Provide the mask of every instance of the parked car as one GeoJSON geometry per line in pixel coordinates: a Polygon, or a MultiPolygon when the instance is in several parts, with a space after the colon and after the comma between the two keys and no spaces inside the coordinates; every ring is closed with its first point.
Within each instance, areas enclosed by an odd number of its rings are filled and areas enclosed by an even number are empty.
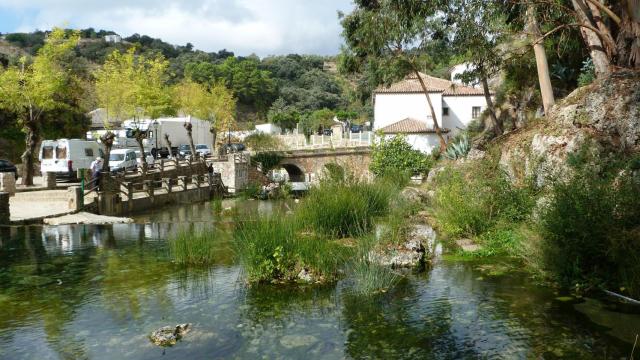
{"type": "Polygon", "coordinates": [[[240,143],[228,143],[222,146],[222,148],[228,153],[239,152],[246,150],[246,146],[244,144],[240,143]]]}
{"type": "Polygon", "coordinates": [[[5,173],[13,173],[15,177],[16,181],[18,177],[17,169],[15,165],[9,161],[7,160],[0,159],[0,172],[5,173]]]}
{"type": "Polygon", "coordinates": [[[98,156],[103,157],[103,152],[100,144],[95,141],[91,141],[76,139],[59,139],[57,140],[44,140],[42,142],[39,154],[39,159],[41,163],[40,169],[42,173],[49,172],[55,172],[59,178],[66,178],[75,179],[77,169],[89,169],[91,164],[98,156]]]}
{"type": "Polygon", "coordinates": [[[353,124],[355,125],[351,125],[350,130],[351,133],[359,133],[363,131],[363,126],[361,125],[357,125],[353,124]]]}
{"type": "Polygon", "coordinates": [[[131,149],[115,149],[110,152],[109,162],[110,172],[124,172],[132,170],[135,171],[138,167],[137,157],[135,151],[131,149]]]}
{"type": "Polygon", "coordinates": [[[178,148],[178,156],[183,159],[190,158],[192,154],[191,152],[190,145],[180,145],[178,148]]]}
{"type": "Polygon", "coordinates": [[[333,132],[333,130],[331,129],[324,129],[322,133],[323,135],[328,136],[332,136],[333,132]]]}
{"type": "MultiPolygon", "coordinates": [[[[145,158],[149,167],[151,168],[155,166],[155,159],[153,155],[148,151],[145,151],[144,154],[145,154],[145,158]]],[[[140,150],[135,150],[137,163],[140,168],[142,165],[142,159],[140,155],[140,150]]]]}
{"type": "Polygon", "coordinates": [[[211,155],[211,150],[208,145],[204,144],[196,144],[195,147],[196,153],[197,153],[201,156],[205,157],[211,155]]]}

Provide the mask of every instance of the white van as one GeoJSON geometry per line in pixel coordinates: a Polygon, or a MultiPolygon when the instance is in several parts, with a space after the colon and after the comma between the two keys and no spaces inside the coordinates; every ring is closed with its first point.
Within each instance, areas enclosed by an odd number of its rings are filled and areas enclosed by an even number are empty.
{"type": "Polygon", "coordinates": [[[125,172],[131,170],[137,170],[138,164],[135,151],[132,149],[113,149],[110,153],[109,162],[110,172],[125,172]]]}
{"type": "Polygon", "coordinates": [[[41,173],[52,172],[56,173],[61,177],[76,178],[76,170],[81,169],[90,169],[90,165],[98,156],[103,157],[103,152],[101,146],[95,141],[89,141],[77,139],[60,139],[58,140],[44,140],[42,142],[39,154],[39,159],[41,163],[41,173]]]}

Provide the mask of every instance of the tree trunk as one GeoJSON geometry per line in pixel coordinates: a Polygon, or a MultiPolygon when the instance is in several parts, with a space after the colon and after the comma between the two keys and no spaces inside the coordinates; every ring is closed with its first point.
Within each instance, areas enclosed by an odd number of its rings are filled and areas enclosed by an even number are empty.
{"type": "Polygon", "coordinates": [[[22,181],[21,184],[27,186],[33,185],[34,165],[34,156],[40,136],[38,127],[36,122],[30,119],[25,122],[26,138],[26,145],[25,150],[21,157],[23,165],[22,181]]]}
{"type": "Polygon", "coordinates": [[[191,159],[197,159],[197,155],[195,151],[195,146],[193,141],[192,132],[192,125],[189,121],[189,123],[185,123],[184,126],[187,131],[188,136],[190,145],[191,153],[191,159]]]}
{"type": "Polygon", "coordinates": [[[427,100],[428,106],[432,117],[434,129],[439,139],[440,145],[440,152],[444,152],[447,146],[446,141],[443,136],[440,126],[438,124],[436,114],[433,105],[429,96],[428,90],[423,80],[420,75],[419,71],[414,66],[413,69],[414,73],[417,77],[427,100]]]}
{"type": "Polygon", "coordinates": [[[102,171],[104,173],[106,173],[110,171],[109,166],[110,155],[115,137],[114,133],[108,130],[105,134],[100,137],[100,139],[104,147],[105,153],[105,157],[103,162],[102,171]]]}
{"type": "Polygon", "coordinates": [[[580,24],[585,25],[580,27],[581,34],[588,47],[594,66],[595,73],[597,78],[607,77],[610,73],[611,59],[608,57],[602,42],[597,33],[593,30],[584,26],[595,27],[589,16],[590,10],[583,0],[571,0],[573,7],[576,12],[577,18],[580,24]]]}
{"type": "Polygon", "coordinates": [[[145,137],[142,131],[138,130],[136,130],[135,138],[140,150],[141,161],[142,167],[142,174],[146,174],[148,169],[148,165],[144,151],[143,141],[145,137]]]}
{"type": "Polygon", "coordinates": [[[629,1],[626,7],[622,6],[621,11],[623,15],[619,25],[619,29],[616,40],[616,44],[618,56],[617,61],[618,66],[640,69],[640,1],[635,1],[629,1]]]}
{"type": "Polygon", "coordinates": [[[492,123],[493,129],[496,135],[499,136],[503,134],[503,130],[502,125],[497,118],[494,105],[492,100],[487,78],[487,76],[482,69],[482,76],[481,80],[483,88],[485,99],[487,103],[487,106],[492,123]]]}
{"type": "Polygon", "coordinates": [[[169,134],[165,134],[164,137],[165,137],[165,141],[167,145],[169,153],[169,158],[173,158],[172,145],[171,140],[170,142],[169,134]]]}
{"type": "Polygon", "coordinates": [[[210,131],[212,134],[212,149],[211,151],[212,155],[217,153],[214,151],[216,150],[217,132],[216,128],[213,126],[210,127],[210,131]]]}
{"type": "Polygon", "coordinates": [[[542,36],[535,15],[535,9],[533,5],[529,5],[527,9],[527,26],[533,40],[532,43],[535,55],[540,88],[545,115],[548,115],[551,108],[555,102],[552,85],[551,84],[549,68],[545,49],[541,40],[542,36]]]}

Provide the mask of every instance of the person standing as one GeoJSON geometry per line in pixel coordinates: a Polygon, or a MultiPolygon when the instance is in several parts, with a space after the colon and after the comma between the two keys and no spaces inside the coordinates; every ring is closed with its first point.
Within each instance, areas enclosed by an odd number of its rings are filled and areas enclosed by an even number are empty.
{"type": "Polygon", "coordinates": [[[90,169],[92,177],[92,181],[94,184],[94,188],[99,187],[100,181],[100,176],[103,163],[102,159],[101,157],[97,157],[90,165],[90,169]]]}

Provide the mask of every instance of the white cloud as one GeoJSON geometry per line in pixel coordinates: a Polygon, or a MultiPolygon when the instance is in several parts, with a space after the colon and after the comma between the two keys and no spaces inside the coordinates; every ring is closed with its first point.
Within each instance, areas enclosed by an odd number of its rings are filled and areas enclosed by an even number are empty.
{"type": "Polygon", "coordinates": [[[241,55],[256,53],[261,56],[272,54],[301,53],[334,54],[338,52],[341,41],[340,34],[341,29],[337,17],[337,10],[348,11],[352,5],[350,0],[195,0],[189,1],[167,0],[138,0],[134,2],[123,0],[104,1],[88,0],[0,0],[0,10],[5,9],[22,15],[21,31],[29,31],[63,25],[78,28],[91,28],[113,30],[125,36],[135,33],[144,34],[176,44],[193,43],[196,48],[208,51],[215,51],[225,48],[241,55]]]}

